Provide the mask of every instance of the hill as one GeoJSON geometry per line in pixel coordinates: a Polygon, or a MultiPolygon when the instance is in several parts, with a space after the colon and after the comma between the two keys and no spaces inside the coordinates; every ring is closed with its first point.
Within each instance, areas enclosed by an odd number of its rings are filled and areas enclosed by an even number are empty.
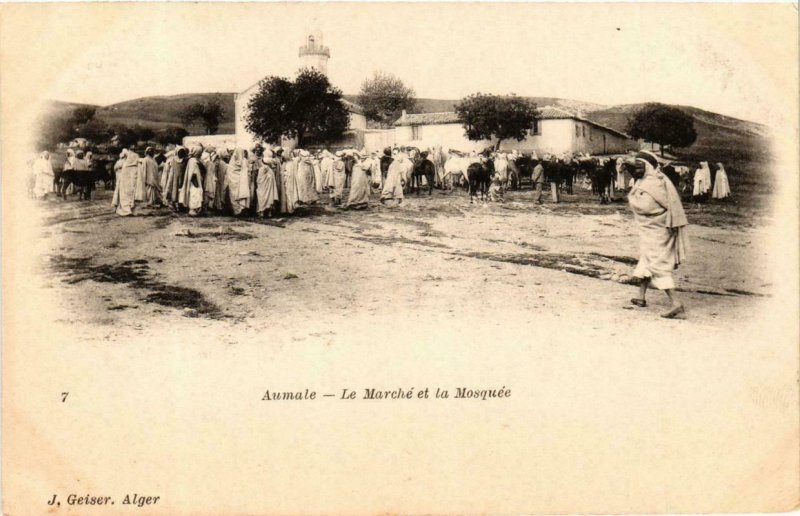
{"type": "MultiPolygon", "coordinates": [[[[165,96],[146,97],[118,103],[98,108],[97,116],[110,124],[121,123],[129,125],[137,123],[156,129],[171,125],[183,125],[180,118],[181,114],[188,106],[197,102],[205,102],[216,94],[206,93],[165,96]]],[[[225,116],[219,129],[220,133],[234,132],[234,93],[221,93],[225,110],[225,116]]],[[[202,129],[198,127],[187,128],[193,133],[202,133],[202,129]]]]}
{"type": "MultiPolygon", "coordinates": [[[[165,96],[145,97],[104,106],[55,101],[49,101],[45,106],[44,110],[47,115],[58,115],[69,113],[77,107],[93,107],[97,109],[96,116],[109,124],[140,125],[156,130],[171,126],[184,126],[181,120],[181,113],[190,105],[197,102],[204,102],[213,97],[215,93],[202,93],[165,96]]],[[[234,93],[221,93],[225,110],[225,115],[219,129],[220,133],[234,133],[234,93]]],[[[197,126],[187,128],[191,134],[204,134],[203,129],[197,126]]]]}
{"type": "MultiPolygon", "coordinates": [[[[216,93],[195,93],[178,95],[145,97],[104,106],[92,106],[97,108],[97,117],[110,124],[141,125],[157,130],[169,126],[183,126],[179,114],[195,102],[205,102],[216,93]]],[[[606,108],[601,105],[574,100],[549,97],[524,97],[540,106],[549,105],[557,105],[575,111],[580,110],[586,112],[606,108]]],[[[414,112],[422,113],[452,111],[458,100],[444,99],[418,98],[414,112]]],[[[219,133],[232,133],[234,129],[234,93],[226,92],[221,94],[225,109],[225,115],[219,129],[219,133]]],[[[51,101],[47,107],[48,112],[54,114],[66,113],[77,107],[91,105],[56,101],[51,101]]],[[[202,127],[189,127],[190,134],[202,134],[202,127]]],[[[358,95],[344,95],[344,99],[357,103],[358,95]]]]}

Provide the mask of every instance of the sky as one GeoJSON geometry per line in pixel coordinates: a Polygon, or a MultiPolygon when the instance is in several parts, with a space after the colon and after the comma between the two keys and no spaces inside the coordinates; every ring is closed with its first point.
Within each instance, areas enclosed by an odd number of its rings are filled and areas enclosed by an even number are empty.
{"type": "Polygon", "coordinates": [[[319,31],[332,54],[327,68],[332,82],[346,93],[357,93],[362,81],[378,69],[395,74],[415,89],[418,97],[456,99],[475,92],[559,97],[609,105],[654,101],[686,105],[772,125],[785,114],[778,100],[797,87],[797,67],[786,69],[787,58],[798,53],[787,41],[797,43],[796,7],[790,5],[580,4],[151,4],[50,5],[27,6],[17,13],[25,28],[23,39],[4,38],[6,71],[9,55],[19,55],[19,71],[37,79],[31,93],[53,99],[104,105],[143,96],[222,91],[238,92],[267,75],[293,76],[299,66],[298,49],[309,32],[319,31]]]}

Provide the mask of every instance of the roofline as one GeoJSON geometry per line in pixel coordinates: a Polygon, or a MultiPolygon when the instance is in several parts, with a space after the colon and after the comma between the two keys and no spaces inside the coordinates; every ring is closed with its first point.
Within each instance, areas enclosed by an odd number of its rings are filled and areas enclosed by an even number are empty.
{"type": "MultiPolygon", "coordinates": [[[[451,114],[455,114],[455,111],[442,111],[438,112],[414,113],[406,113],[405,115],[401,115],[392,125],[397,126],[404,120],[406,116],[411,115],[428,115],[451,114]]],[[[461,124],[460,120],[455,122],[445,122],[429,124],[423,124],[426,125],[438,125],[461,124]]],[[[410,125],[423,125],[421,124],[407,124],[410,125]]]]}
{"type": "MultiPolygon", "coordinates": [[[[586,118],[578,116],[558,107],[550,106],[544,106],[563,112],[564,116],[561,118],[538,118],[538,120],[574,120],[584,122],[628,139],[633,139],[629,135],[586,118]]],[[[404,124],[400,123],[406,118],[402,116],[394,122],[393,126],[427,125],[452,125],[459,124],[462,122],[446,122],[419,124],[408,123],[404,124]]],[[[406,114],[409,115],[425,115],[448,114],[455,113],[455,111],[446,111],[442,112],[416,113],[406,114]]]]}

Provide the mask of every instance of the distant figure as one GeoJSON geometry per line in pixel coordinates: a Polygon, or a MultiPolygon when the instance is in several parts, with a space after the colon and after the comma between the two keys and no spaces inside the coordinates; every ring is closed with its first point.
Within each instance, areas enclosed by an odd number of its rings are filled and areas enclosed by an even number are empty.
{"type": "Polygon", "coordinates": [[[658,161],[655,155],[646,151],[640,151],[636,156],[637,167],[635,173],[637,180],[628,196],[629,204],[639,231],[640,240],[639,257],[633,276],[641,279],[639,297],[631,299],[631,303],[640,307],[646,307],[646,293],[649,286],[664,290],[671,303],[670,309],[661,316],[667,318],[673,318],[686,310],[675,293],[675,286],[673,272],[685,258],[687,246],[685,228],[688,222],[677,191],[671,181],[660,171],[658,161]]]}
{"type": "Polygon", "coordinates": [[[187,208],[189,216],[196,216],[201,213],[203,205],[203,180],[205,173],[205,168],[201,161],[201,157],[203,152],[203,146],[198,144],[192,147],[189,152],[189,158],[187,162],[182,189],[179,202],[187,208]]]}
{"type": "Polygon", "coordinates": [[[700,168],[696,169],[694,176],[693,187],[693,196],[696,202],[705,201],[711,188],[711,174],[708,162],[700,162],[700,168]]]}
{"type": "Polygon", "coordinates": [[[117,215],[122,216],[129,216],[134,214],[135,208],[135,195],[137,176],[139,168],[139,156],[134,152],[130,150],[123,150],[121,155],[123,159],[119,170],[117,174],[115,189],[112,199],[112,205],[115,206],[117,215]]]}
{"type": "Polygon", "coordinates": [[[393,152],[393,160],[389,166],[380,199],[383,204],[390,200],[394,204],[398,205],[404,201],[403,190],[405,183],[405,174],[406,168],[405,164],[406,160],[405,156],[396,149],[393,152]]]}
{"type": "Polygon", "coordinates": [[[146,206],[152,207],[161,206],[162,202],[162,196],[160,182],[159,168],[154,156],[156,151],[151,147],[147,147],[145,151],[145,157],[142,162],[142,166],[144,173],[146,189],[146,206]]]}
{"type": "MultiPolygon", "coordinates": [[[[491,182],[493,186],[496,179],[499,187],[499,191],[496,187],[493,192],[495,196],[500,195],[502,198],[502,194],[508,182],[508,175],[509,163],[507,157],[504,153],[497,153],[494,159],[494,168],[495,172],[491,182]]],[[[490,185],[490,192],[492,187],[490,185]]]]}
{"type": "Polygon", "coordinates": [[[281,168],[281,175],[282,185],[280,199],[280,210],[282,214],[292,214],[302,203],[300,196],[300,190],[298,184],[298,171],[299,157],[296,155],[298,151],[293,151],[294,155],[284,162],[281,168]]]}
{"type": "Polygon", "coordinates": [[[336,152],[335,157],[332,161],[331,166],[331,191],[330,196],[332,206],[339,206],[342,202],[344,189],[346,180],[345,163],[343,159],[345,153],[341,150],[336,152]]]}
{"type": "Polygon", "coordinates": [[[46,197],[48,193],[53,192],[54,172],[50,159],[50,155],[48,151],[43,151],[33,165],[33,171],[35,179],[33,193],[36,199],[42,199],[46,197]]]}
{"type": "Polygon", "coordinates": [[[713,199],[724,199],[730,196],[731,192],[727,174],[722,163],[717,163],[716,177],[714,183],[712,194],[713,199]]]}
{"type": "Polygon", "coordinates": [[[322,192],[331,192],[334,186],[333,169],[334,156],[326,149],[320,153],[319,167],[322,178],[322,184],[321,186],[322,192]]]}
{"type": "Polygon", "coordinates": [[[617,190],[622,191],[626,190],[625,171],[624,162],[622,158],[615,159],[616,182],[615,187],[617,190]]]}
{"type": "Polygon", "coordinates": [[[260,159],[260,164],[256,181],[256,213],[258,217],[272,216],[275,205],[279,200],[276,177],[276,172],[280,167],[280,161],[274,157],[274,153],[270,149],[266,149],[260,159]]]}
{"type": "Polygon", "coordinates": [[[299,199],[303,204],[308,205],[314,204],[318,201],[318,197],[315,186],[315,176],[313,160],[310,153],[306,150],[302,149],[297,152],[298,156],[297,163],[297,177],[298,195],[299,199]]]}
{"type": "Polygon", "coordinates": [[[380,170],[381,172],[380,183],[381,189],[385,183],[389,168],[393,160],[392,155],[391,149],[387,147],[383,152],[383,155],[380,159],[380,170]]]}
{"type": "Polygon", "coordinates": [[[372,162],[368,155],[362,155],[355,153],[357,160],[352,168],[351,183],[348,199],[346,205],[347,209],[364,209],[368,207],[370,191],[370,179],[369,174],[371,174],[372,162]]]}
{"type": "Polygon", "coordinates": [[[226,204],[230,206],[234,215],[241,215],[243,211],[248,209],[250,205],[249,175],[246,151],[240,148],[236,148],[233,152],[229,161],[225,181],[225,196],[226,204]]]}
{"type": "Polygon", "coordinates": [[[545,174],[546,180],[550,185],[552,203],[559,203],[559,191],[558,187],[561,177],[561,171],[567,167],[562,167],[562,163],[558,160],[551,157],[551,159],[545,168],[545,174]]]}
{"type": "Polygon", "coordinates": [[[534,201],[538,204],[542,204],[542,191],[545,180],[544,167],[542,161],[538,161],[533,169],[531,179],[535,189],[535,194],[534,201]]]}

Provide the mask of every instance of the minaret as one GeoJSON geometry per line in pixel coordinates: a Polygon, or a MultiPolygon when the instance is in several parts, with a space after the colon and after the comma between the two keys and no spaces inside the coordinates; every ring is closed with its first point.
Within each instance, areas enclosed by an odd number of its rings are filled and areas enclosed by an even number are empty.
{"type": "Polygon", "coordinates": [[[313,68],[327,76],[327,63],[330,56],[330,50],[322,44],[322,35],[320,31],[307,35],[306,43],[299,48],[299,55],[302,68],[313,68]]]}

